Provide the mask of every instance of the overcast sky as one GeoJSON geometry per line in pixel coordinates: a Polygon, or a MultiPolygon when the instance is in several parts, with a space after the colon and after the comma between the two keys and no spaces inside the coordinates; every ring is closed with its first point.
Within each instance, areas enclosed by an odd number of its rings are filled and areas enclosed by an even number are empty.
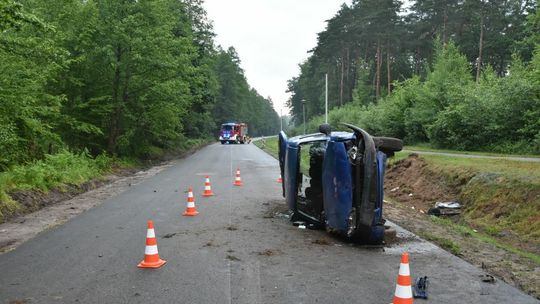
{"type": "Polygon", "coordinates": [[[242,62],[241,66],[245,72],[249,84],[265,97],[271,97],[278,115],[283,107],[283,115],[289,112],[285,107],[285,102],[290,96],[285,92],[287,88],[286,81],[299,74],[298,64],[309,57],[307,51],[315,47],[317,34],[325,29],[326,25],[325,21],[334,16],[343,2],[350,3],[350,0],[204,0],[209,19],[213,20],[217,43],[225,49],[233,45],[237,51],[242,62]]]}

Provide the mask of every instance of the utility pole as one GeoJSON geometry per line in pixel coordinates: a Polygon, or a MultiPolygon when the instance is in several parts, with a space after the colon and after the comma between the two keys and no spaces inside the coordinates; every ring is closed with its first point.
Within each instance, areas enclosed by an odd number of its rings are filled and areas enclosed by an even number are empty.
{"type": "Polygon", "coordinates": [[[283,131],[283,122],[282,107],[280,110],[280,130],[283,131]]]}
{"type": "Polygon", "coordinates": [[[305,103],[306,103],[305,99],[302,99],[303,116],[303,118],[304,134],[303,132],[304,136],[306,133],[306,129],[305,114],[305,103]]]}
{"type": "Polygon", "coordinates": [[[328,124],[328,75],[326,72],[325,77],[325,123],[328,124]]]}

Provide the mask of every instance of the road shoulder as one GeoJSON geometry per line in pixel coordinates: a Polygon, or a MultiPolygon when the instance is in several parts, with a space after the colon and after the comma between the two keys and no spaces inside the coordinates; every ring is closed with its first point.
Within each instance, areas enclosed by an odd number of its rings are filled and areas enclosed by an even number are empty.
{"type": "Polygon", "coordinates": [[[44,231],[55,227],[61,225],[80,214],[88,210],[101,204],[107,200],[123,192],[144,180],[157,174],[167,168],[172,166],[172,162],[167,162],[161,165],[155,166],[147,170],[139,171],[129,176],[115,175],[110,175],[106,177],[107,182],[102,186],[76,196],[70,199],[46,206],[38,211],[14,218],[4,223],[0,224],[0,254],[16,249],[20,245],[44,231]]]}

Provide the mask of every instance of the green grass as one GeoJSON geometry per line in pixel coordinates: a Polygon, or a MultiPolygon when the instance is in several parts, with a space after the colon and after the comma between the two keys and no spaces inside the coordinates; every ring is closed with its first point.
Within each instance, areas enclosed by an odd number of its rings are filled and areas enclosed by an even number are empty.
{"type": "Polygon", "coordinates": [[[473,234],[474,230],[466,226],[457,224],[446,218],[434,216],[430,216],[431,221],[442,226],[445,226],[450,228],[459,234],[465,237],[469,237],[473,236],[473,234]]]}
{"type": "Polygon", "coordinates": [[[538,155],[516,154],[507,154],[490,152],[468,151],[441,149],[432,148],[429,144],[417,144],[415,145],[408,145],[403,147],[403,150],[408,153],[411,151],[418,151],[433,152],[442,153],[461,154],[472,155],[485,156],[508,157],[523,157],[538,158],[538,155]]]}
{"type": "MultiPolygon", "coordinates": [[[[519,237],[521,241],[536,243],[540,242],[540,198],[540,163],[478,158],[468,158],[434,155],[423,155],[422,159],[428,164],[422,169],[427,176],[438,177],[447,188],[453,189],[460,194],[456,197],[464,206],[461,217],[465,223],[495,237],[507,231],[511,232],[519,237]]],[[[401,151],[398,157],[405,157],[401,151]]]]}
{"type": "Polygon", "coordinates": [[[426,239],[439,245],[439,246],[455,255],[460,255],[461,253],[461,249],[459,245],[453,241],[436,235],[430,232],[424,231],[420,233],[422,237],[426,239]]]}
{"type": "MultiPolygon", "coordinates": [[[[440,155],[421,155],[421,157],[429,163],[434,170],[447,172],[453,174],[468,173],[471,175],[486,173],[495,173],[500,174],[508,178],[519,179],[524,179],[536,184],[540,184],[540,162],[530,162],[500,159],[478,158],[473,158],[459,157],[440,155]]],[[[406,158],[410,153],[406,151],[397,152],[394,161],[406,158]]]]}
{"type": "Polygon", "coordinates": [[[410,152],[402,151],[398,152],[396,152],[394,156],[389,161],[390,165],[393,162],[398,161],[402,159],[406,159],[410,154],[410,152]]]}
{"type": "MultiPolygon", "coordinates": [[[[5,171],[0,173],[0,224],[7,217],[17,212],[32,211],[32,207],[26,209],[10,197],[9,193],[21,191],[40,191],[46,193],[52,189],[64,190],[68,184],[78,186],[93,179],[99,178],[115,169],[123,169],[141,167],[144,162],[135,158],[112,158],[103,154],[93,158],[87,152],[75,153],[67,151],[63,151],[53,155],[46,155],[44,159],[21,165],[16,165],[5,171]]],[[[147,163],[152,164],[151,159],[159,159],[167,153],[175,156],[192,149],[196,149],[216,140],[208,138],[202,139],[186,139],[177,148],[165,151],[157,148],[149,153],[147,163]]]]}
{"type": "Polygon", "coordinates": [[[540,255],[525,251],[510,245],[502,242],[491,236],[478,232],[471,228],[467,226],[459,224],[453,222],[449,219],[431,216],[431,220],[435,223],[449,228],[453,231],[463,236],[472,237],[478,240],[495,246],[506,251],[511,252],[525,258],[529,259],[539,265],[540,265],[540,255]]]}
{"type": "MultiPolygon", "coordinates": [[[[460,194],[458,198],[465,206],[462,216],[467,223],[482,230],[494,237],[503,231],[511,231],[520,236],[523,240],[536,242],[540,241],[540,189],[540,162],[529,162],[482,158],[469,158],[438,155],[421,155],[428,165],[423,169],[430,171],[430,175],[442,177],[448,187],[459,190],[460,194]]],[[[407,157],[407,152],[399,152],[397,158],[403,158],[407,157]]]]}
{"type": "Polygon", "coordinates": [[[532,180],[540,184],[540,162],[530,162],[506,160],[474,158],[468,158],[445,156],[425,155],[424,158],[429,162],[431,162],[439,166],[443,169],[448,168],[463,167],[471,169],[479,173],[499,173],[508,177],[517,178],[524,178],[532,180]]]}
{"type": "Polygon", "coordinates": [[[526,178],[518,179],[510,179],[501,175],[493,174],[479,174],[469,181],[462,190],[461,195],[461,199],[465,205],[463,219],[468,223],[480,228],[490,234],[495,236],[504,231],[512,231],[522,240],[536,243],[540,242],[540,185],[537,180],[532,181],[526,178]]]}
{"type": "Polygon", "coordinates": [[[255,145],[263,150],[277,159],[278,159],[279,148],[278,147],[278,138],[276,137],[272,137],[268,138],[264,138],[252,141],[255,145]]]}
{"type": "Polygon", "coordinates": [[[0,182],[8,191],[27,190],[37,189],[45,192],[53,188],[68,184],[80,185],[91,178],[100,175],[111,167],[112,159],[104,155],[101,155],[93,159],[85,153],[74,154],[70,152],[65,151],[54,155],[47,155],[45,159],[34,162],[28,165],[21,165],[15,166],[9,170],[0,174],[0,182]]]}
{"type": "MultiPolygon", "coordinates": [[[[75,154],[75,153],[64,151],[54,155],[48,155],[42,160],[35,161],[29,164],[15,166],[4,172],[0,173],[0,223],[7,216],[24,208],[18,203],[12,200],[8,193],[19,191],[37,190],[47,193],[50,189],[57,188],[61,189],[67,185],[79,185],[94,178],[99,177],[108,172],[114,163],[114,160],[104,155],[92,158],[85,152],[75,154]]],[[[123,161],[124,165],[132,162],[130,161],[123,161]]]]}

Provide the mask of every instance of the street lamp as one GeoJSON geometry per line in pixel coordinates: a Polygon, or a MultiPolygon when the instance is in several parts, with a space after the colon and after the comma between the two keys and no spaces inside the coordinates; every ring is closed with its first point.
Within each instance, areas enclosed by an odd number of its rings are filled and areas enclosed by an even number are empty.
{"type": "Polygon", "coordinates": [[[304,136],[306,133],[306,129],[305,114],[305,103],[306,103],[305,99],[302,99],[301,102],[302,102],[303,114],[303,120],[304,132],[304,136]]]}
{"type": "Polygon", "coordinates": [[[282,108],[280,108],[280,130],[283,131],[283,121],[282,108]]]}

